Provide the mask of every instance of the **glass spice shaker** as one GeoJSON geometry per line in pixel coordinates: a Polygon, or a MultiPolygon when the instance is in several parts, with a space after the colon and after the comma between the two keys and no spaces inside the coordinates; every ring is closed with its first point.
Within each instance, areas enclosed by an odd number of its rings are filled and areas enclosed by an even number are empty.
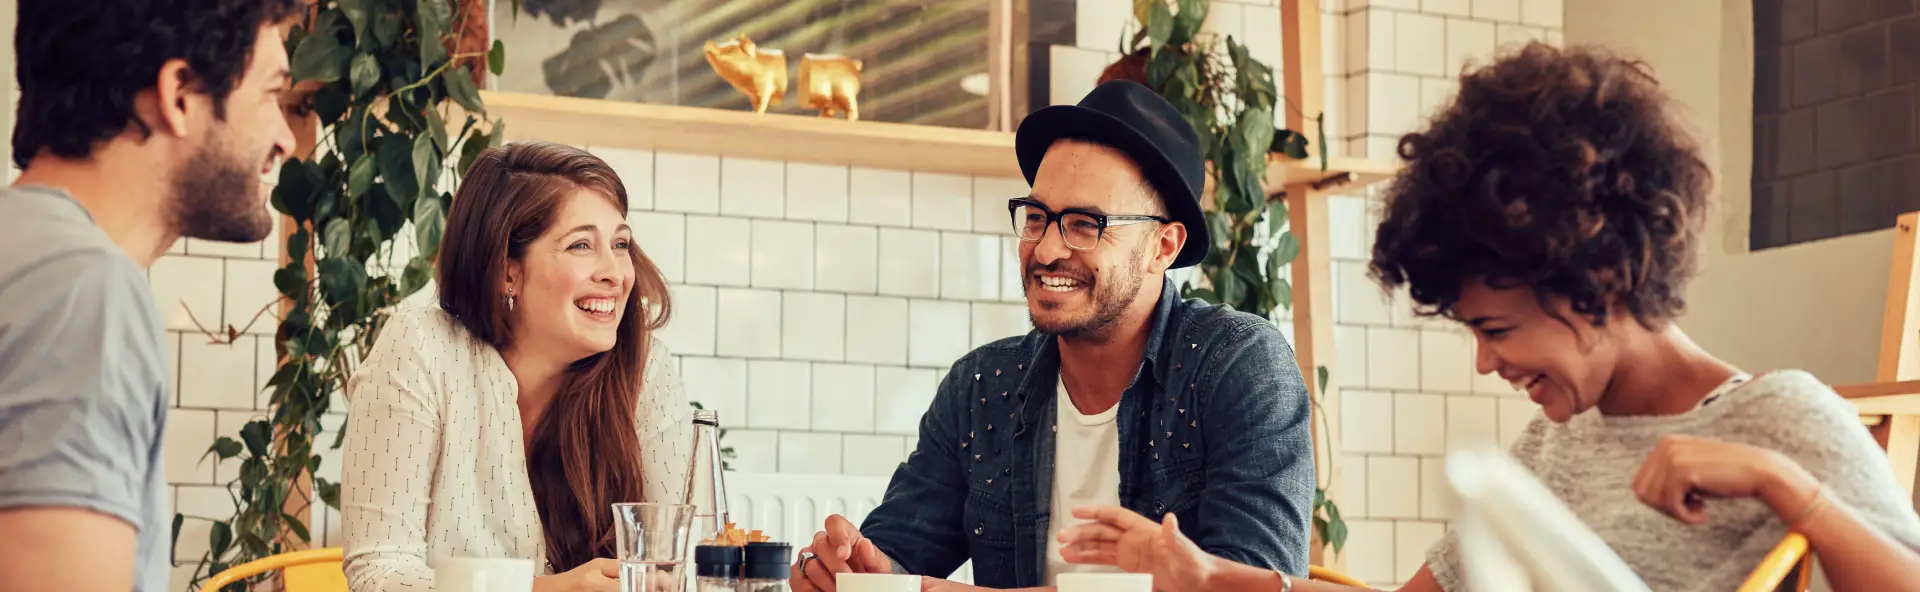
{"type": "Polygon", "coordinates": [[[696,584],[696,592],[736,592],[740,579],[742,566],[744,559],[744,551],[742,547],[723,545],[702,545],[695,548],[696,584]]]}
{"type": "Polygon", "coordinates": [[[791,568],[791,548],[790,544],[769,542],[763,543],[755,542],[745,545],[744,577],[737,588],[737,592],[785,592],[789,590],[787,581],[791,568]]]}

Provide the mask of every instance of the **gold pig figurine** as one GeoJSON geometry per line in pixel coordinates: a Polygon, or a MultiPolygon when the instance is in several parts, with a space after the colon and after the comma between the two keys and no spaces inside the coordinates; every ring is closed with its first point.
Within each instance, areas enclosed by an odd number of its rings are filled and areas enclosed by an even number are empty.
{"type": "Polygon", "coordinates": [[[775,49],[760,49],[744,35],[717,45],[711,39],[705,43],[704,52],[706,59],[718,74],[735,88],[748,96],[756,113],[765,113],[768,107],[783,100],[787,85],[786,59],[782,51],[775,49]]]}
{"type": "Polygon", "coordinates": [[[836,111],[845,111],[848,120],[859,120],[858,99],[862,61],[837,55],[804,54],[801,60],[798,73],[803,107],[819,109],[822,117],[832,117],[836,111]]]}

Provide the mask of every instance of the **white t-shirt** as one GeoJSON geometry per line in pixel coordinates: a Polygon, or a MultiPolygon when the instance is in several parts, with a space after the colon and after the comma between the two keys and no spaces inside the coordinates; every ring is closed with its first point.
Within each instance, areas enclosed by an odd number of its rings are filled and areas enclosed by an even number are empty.
{"type": "Polygon", "coordinates": [[[1057,573],[1119,573],[1119,569],[1109,566],[1067,564],[1062,558],[1057,537],[1060,532],[1084,522],[1072,517],[1072,509],[1083,504],[1119,505],[1119,445],[1117,423],[1118,403],[1096,415],[1083,415],[1073,404],[1063,380],[1058,383],[1054,470],[1051,508],[1052,516],[1048,540],[1047,563],[1043,581],[1052,586],[1057,573]]]}

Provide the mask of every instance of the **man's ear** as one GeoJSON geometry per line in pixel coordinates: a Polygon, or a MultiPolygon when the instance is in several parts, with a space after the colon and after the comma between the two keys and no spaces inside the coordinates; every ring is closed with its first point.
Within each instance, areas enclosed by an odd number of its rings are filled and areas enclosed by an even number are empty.
{"type": "Polygon", "coordinates": [[[1184,224],[1177,222],[1161,224],[1154,237],[1155,243],[1152,250],[1149,265],[1152,271],[1163,273],[1169,270],[1183,248],[1188,236],[1184,224]]]}
{"type": "Polygon", "coordinates": [[[148,109],[136,108],[136,112],[147,111],[143,119],[153,133],[184,137],[188,134],[188,116],[196,85],[194,75],[184,59],[174,59],[163,63],[156,77],[152,103],[148,109]]]}

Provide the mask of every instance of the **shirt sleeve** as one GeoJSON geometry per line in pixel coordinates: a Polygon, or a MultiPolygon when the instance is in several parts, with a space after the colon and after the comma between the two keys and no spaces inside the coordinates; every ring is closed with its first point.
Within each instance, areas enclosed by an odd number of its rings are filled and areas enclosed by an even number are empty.
{"type": "Polygon", "coordinates": [[[676,361],[664,343],[656,337],[651,341],[639,406],[636,410],[636,419],[644,465],[643,494],[648,501],[678,503],[685,498],[685,485],[691,462],[693,432],[692,427],[692,409],[677,371],[676,361]]]}
{"type": "Polygon", "coordinates": [[[1209,362],[1217,381],[1200,399],[1201,438],[1205,441],[1204,489],[1196,519],[1186,529],[1197,545],[1209,553],[1244,564],[1300,575],[1307,574],[1312,507],[1316,486],[1309,396],[1289,345],[1271,323],[1257,322],[1233,333],[1214,349],[1209,362]]]}
{"type": "Polygon", "coordinates": [[[354,592],[414,591],[434,589],[433,572],[427,561],[427,521],[432,483],[440,458],[442,419],[429,359],[448,344],[427,342],[423,337],[424,321],[419,315],[395,314],[353,378],[350,391],[340,503],[343,522],[344,571],[354,592]]]}
{"type": "Polygon", "coordinates": [[[0,508],[43,506],[83,508],[114,517],[137,527],[149,523],[143,506],[154,471],[160,470],[157,453],[164,426],[168,376],[154,306],[143,274],[130,262],[108,253],[90,253],[53,260],[0,285],[0,369],[0,508]]]}

